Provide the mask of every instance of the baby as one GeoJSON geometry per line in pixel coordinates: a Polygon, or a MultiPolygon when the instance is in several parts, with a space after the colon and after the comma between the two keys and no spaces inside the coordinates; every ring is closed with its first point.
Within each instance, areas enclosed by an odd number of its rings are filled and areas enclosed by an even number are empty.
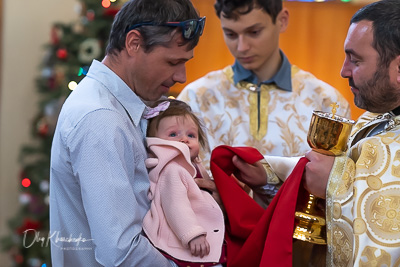
{"type": "Polygon", "coordinates": [[[200,122],[186,103],[176,100],[168,99],[169,107],[158,115],[149,121],[147,136],[147,144],[149,151],[149,157],[146,161],[146,165],[149,170],[150,184],[149,197],[151,201],[151,208],[144,218],[143,227],[148,238],[164,255],[172,260],[179,266],[215,266],[219,263],[226,263],[225,253],[223,249],[224,233],[224,218],[221,209],[209,192],[200,189],[195,182],[195,178],[211,179],[198,159],[199,149],[207,146],[206,138],[200,122]]]}

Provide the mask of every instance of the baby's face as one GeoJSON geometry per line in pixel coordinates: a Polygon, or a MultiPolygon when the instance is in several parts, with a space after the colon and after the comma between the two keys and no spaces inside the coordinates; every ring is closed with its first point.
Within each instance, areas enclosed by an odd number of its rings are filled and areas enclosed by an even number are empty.
{"type": "Polygon", "coordinates": [[[199,131],[198,127],[195,123],[190,117],[186,116],[170,116],[162,119],[159,124],[158,129],[156,133],[156,137],[163,139],[182,142],[186,144],[189,148],[190,152],[191,160],[194,160],[198,155],[200,146],[198,136],[199,131]]]}

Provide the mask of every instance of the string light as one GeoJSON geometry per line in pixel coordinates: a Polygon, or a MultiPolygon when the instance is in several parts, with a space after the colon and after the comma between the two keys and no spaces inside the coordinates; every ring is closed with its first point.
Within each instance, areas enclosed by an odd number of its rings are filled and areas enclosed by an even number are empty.
{"type": "Polygon", "coordinates": [[[111,3],[110,0],[104,0],[102,1],[102,5],[105,9],[106,8],[110,7],[111,3]]]}
{"type": "Polygon", "coordinates": [[[77,85],[78,84],[74,81],[70,81],[72,82],[69,82],[68,87],[71,91],[75,89],[77,85]]]}

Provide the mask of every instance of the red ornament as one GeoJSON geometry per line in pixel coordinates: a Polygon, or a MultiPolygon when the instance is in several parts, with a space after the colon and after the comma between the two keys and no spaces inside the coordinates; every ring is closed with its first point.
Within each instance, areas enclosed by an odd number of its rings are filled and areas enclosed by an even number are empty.
{"type": "Polygon", "coordinates": [[[58,28],[56,27],[52,27],[51,32],[51,42],[54,46],[55,45],[59,44],[60,39],[59,34],[58,28]]]}
{"type": "Polygon", "coordinates": [[[14,256],[14,259],[15,263],[20,264],[22,264],[24,262],[24,258],[23,255],[19,254],[18,254],[14,256]]]}
{"type": "Polygon", "coordinates": [[[21,186],[28,187],[32,184],[31,183],[30,179],[26,178],[24,178],[21,183],[23,185],[21,186]]]}
{"type": "Polygon", "coordinates": [[[56,86],[56,82],[54,77],[50,77],[47,81],[47,86],[49,87],[50,91],[53,91],[54,90],[56,86]]]}
{"type": "Polygon", "coordinates": [[[103,15],[106,17],[116,17],[114,16],[118,13],[119,9],[117,8],[109,7],[111,8],[104,9],[104,11],[103,15]]]}
{"type": "Polygon", "coordinates": [[[22,225],[16,229],[17,233],[21,235],[24,234],[25,230],[27,234],[29,233],[34,234],[36,230],[40,229],[41,225],[41,224],[39,221],[33,220],[29,218],[25,218],[23,224],[24,225],[22,225]],[[26,231],[27,230],[28,230],[30,231],[26,231]],[[33,230],[35,231],[32,231],[33,230]]]}
{"type": "Polygon", "coordinates": [[[89,21],[93,21],[95,18],[95,12],[92,10],[88,10],[86,16],[88,20],[89,21]]]}
{"type": "Polygon", "coordinates": [[[37,125],[38,134],[43,137],[46,137],[48,135],[49,131],[49,125],[46,119],[45,118],[41,118],[43,119],[40,119],[37,125]]]}
{"type": "Polygon", "coordinates": [[[61,48],[57,50],[56,54],[58,58],[63,60],[67,58],[68,54],[67,50],[63,48],[61,48]]]}

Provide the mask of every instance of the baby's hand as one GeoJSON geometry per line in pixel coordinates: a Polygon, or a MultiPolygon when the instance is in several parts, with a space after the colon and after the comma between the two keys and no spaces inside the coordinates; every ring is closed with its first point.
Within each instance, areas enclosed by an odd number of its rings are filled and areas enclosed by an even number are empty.
{"type": "Polygon", "coordinates": [[[205,235],[201,235],[192,239],[189,243],[189,245],[191,252],[193,256],[198,256],[202,258],[210,253],[210,246],[207,240],[205,235]]]}

